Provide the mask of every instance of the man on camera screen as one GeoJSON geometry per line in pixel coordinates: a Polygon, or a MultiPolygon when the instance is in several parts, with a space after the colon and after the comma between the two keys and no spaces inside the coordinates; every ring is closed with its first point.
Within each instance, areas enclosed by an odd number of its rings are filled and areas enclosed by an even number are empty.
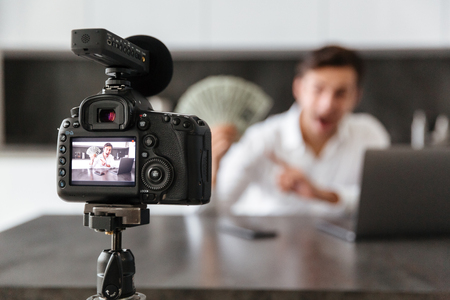
{"type": "Polygon", "coordinates": [[[98,155],[95,159],[93,163],[93,168],[104,167],[109,168],[113,166],[114,164],[114,158],[111,154],[112,150],[113,147],[111,143],[106,143],[103,148],[103,149],[102,153],[98,155]]]}

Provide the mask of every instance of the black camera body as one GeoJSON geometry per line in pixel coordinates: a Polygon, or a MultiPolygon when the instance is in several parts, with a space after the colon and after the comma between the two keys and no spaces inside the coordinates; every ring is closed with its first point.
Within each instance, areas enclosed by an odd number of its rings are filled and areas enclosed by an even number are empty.
{"type": "MultiPolygon", "coordinates": [[[[154,111],[149,102],[139,91],[133,88],[133,81],[139,82],[137,86],[141,85],[142,78],[153,71],[156,77],[159,73],[152,69],[152,60],[158,59],[158,51],[150,49],[145,60],[150,61],[149,66],[136,70],[129,60],[135,60],[138,56],[128,54],[116,46],[120,40],[129,50],[139,46],[117,37],[103,29],[73,30],[72,35],[89,35],[88,43],[79,46],[72,37],[72,50],[77,54],[95,60],[108,66],[106,73],[112,77],[107,80],[105,88],[99,94],[87,97],[80,105],[71,111],[71,117],[63,120],[59,130],[57,150],[57,191],[59,196],[66,201],[100,204],[168,204],[193,205],[209,203],[211,193],[211,133],[207,124],[196,116],[154,111]],[[112,51],[116,51],[117,55],[100,50],[107,47],[112,51]],[[96,38],[96,33],[107,38],[96,38]],[[147,67],[150,71],[142,72],[147,67]],[[89,42],[94,40],[91,48],[89,42]]],[[[138,54],[144,53],[145,46],[157,44],[159,48],[162,43],[150,37],[140,36],[144,40],[138,54]]],[[[169,83],[165,80],[164,87],[169,83]]],[[[156,89],[161,89],[161,84],[156,89]]]]}

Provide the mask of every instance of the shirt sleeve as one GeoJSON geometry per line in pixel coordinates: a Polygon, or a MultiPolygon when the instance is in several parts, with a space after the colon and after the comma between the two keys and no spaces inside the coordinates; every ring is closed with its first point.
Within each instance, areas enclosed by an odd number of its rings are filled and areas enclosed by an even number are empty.
{"type": "Polygon", "coordinates": [[[342,186],[337,186],[335,187],[335,191],[339,198],[340,204],[339,204],[343,209],[345,213],[350,214],[356,211],[359,202],[360,190],[360,186],[355,184],[356,185],[342,186]]]}
{"type": "Polygon", "coordinates": [[[356,171],[359,175],[359,180],[356,184],[342,185],[337,185],[333,187],[334,191],[338,194],[341,204],[345,212],[350,213],[355,212],[359,203],[361,188],[362,173],[364,161],[364,156],[367,149],[384,149],[390,147],[390,135],[380,121],[368,114],[359,114],[358,119],[356,120],[354,128],[358,131],[355,135],[353,142],[360,145],[360,156],[358,168],[356,171]]]}
{"type": "Polygon", "coordinates": [[[389,147],[391,143],[389,134],[381,122],[377,119],[371,115],[367,114],[360,114],[361,121],[358,125],[361,128],[360,137],[361,140],[364,145],[365,149],[376,148],[380,149],[389,147]]]}
{"type": "Polygon", "coordinates": [[[267,150],[266,144],[261,126],[255,126],[248,129],[239,142],[235,143],[221,160],[215,189],[213,192],[214,200],[220,202],[223,209],[228,210],[242,195],[251,181],[261,174],[258,174],[257,167],[265,158],[267,150]]]}
{"type": "Polygon", "coordinates": [[[94,167],[98,167],[100,158],[100,155],[97,155],[94,160],[92,166],[94,167]]]}

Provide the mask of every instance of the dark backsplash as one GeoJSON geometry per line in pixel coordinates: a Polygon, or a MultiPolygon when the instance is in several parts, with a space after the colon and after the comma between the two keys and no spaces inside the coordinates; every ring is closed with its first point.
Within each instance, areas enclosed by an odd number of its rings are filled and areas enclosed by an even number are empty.
{"type": "MultiPolygon", "coordinates": [[[[6,144],[52,145],[56,143],[56,130],[64,118],[69,117],[71,108],[79,105],[84,98],[100,91],[107,77],[102,66],[76,57],[64,59],[49,56],[36,58],[30,57],[11,57],[5,56],[4,68],[6,144]]],[[[366,73],[363,98],[356,111],[371,113],[383,123],[391,135],[392,143],[409,143],[411,122],[414,111],[418,109],[424,109],[431,121],[439,114],[450,115],[450,56],[443,51],[436,53],[427,51],[402,54],[387,52],[375,55],[363,54],[366,64],[366,73]]],[[[207,76],[224,74],[240,76],[261,86],[274,100],[275,104],[270,113],[274,114],[287,110],[294,101],[291,91],[291,85],[297,56],[291,54],[284,56],[280,55],[264,57],[259,56],[235,59],[226,58],[202,59],[197,57],[193,59],[175,58],[174,63],[174,75],[170,85],[159,95],[169,100],[173,109],[180,97],[188,87],[207,76]]]]}

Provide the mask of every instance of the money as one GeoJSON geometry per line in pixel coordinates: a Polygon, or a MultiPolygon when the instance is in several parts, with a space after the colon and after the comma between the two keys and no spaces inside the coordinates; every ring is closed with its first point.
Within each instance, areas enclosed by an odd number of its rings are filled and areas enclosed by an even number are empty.
{"type": "Polygon", "coordinates": [[[92,155],[96,154],[97,155],[101,153],[101,150],[96,146],[92,146],[87,149],[86,153],[92,158],[92,155]]]}
{"type": "Polygon", "coordinates": [[[192,114],[206,121],[210,127],[225,124],[234,124],[241,135],[251,125],[265,118],[273,104],[272,98],[265,93],[258,85],[239,77],[223,75],[217,76],[210,76],[192,85],[181,97],[175,109],[175,113],[192,114]]]}

